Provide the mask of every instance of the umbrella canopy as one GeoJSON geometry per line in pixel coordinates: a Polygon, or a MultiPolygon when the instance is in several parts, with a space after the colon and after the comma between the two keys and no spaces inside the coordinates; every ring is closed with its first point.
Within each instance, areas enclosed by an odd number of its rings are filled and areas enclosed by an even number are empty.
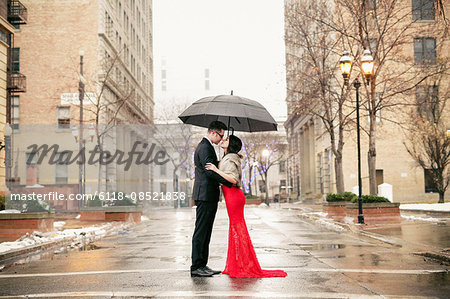
{"type": "Polygon", "coordinates": [[[212,121],[220,121],[226,124],[230,130],[230,128],[237,131],[251,132],[272,131],[277,131],[277,123],[265,108],[258,102],[245,98],[233,95],[221,95],[202,98],[195,102],[184,111],[179,117],[184,123],[207,128],[212,121]]]}

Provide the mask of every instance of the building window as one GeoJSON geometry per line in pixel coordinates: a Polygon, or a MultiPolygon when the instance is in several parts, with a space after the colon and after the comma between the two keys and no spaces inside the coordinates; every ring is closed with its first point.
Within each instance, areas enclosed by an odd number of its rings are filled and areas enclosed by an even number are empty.
{"type": "Polygon", "coordinates": [[[160,168],[160,175],[162,176],[166,176],[167,170],[166,164],[163,164],[159,166],[160,168]]]}
{"type": "Polygon", "coordinates": [[[57,113],[58,129],[70,129],[70,107],[58,107],[57,109],[57,113]]]}
{"type": "Polygon", "coordinates": [[[383,169],[377,169],[376,172],[376,182],[377,186],[383,184],[384,182],[384,176],[383,169]]]}
{"type": "Polygon", "coordinates": [[[434,179],[432,170],[430,169],[424,169],[425,190],[425,193],[436,193],[438,192],[437,185],[434,179]]]}
{"type": "Polygon", "coordinates": [[[68,182],[68,164],[63,162],[69,157],[66,156],[70,153],[66,152],[57,152],[55,156],[55,161],[58,161],[55,165],[55,184],[67,184],[68,182]]]}
{"type": "Polygon", "coordinates": [[[38,167],[37,162],[39,157],[37,152],[27,152],[26,155],[26,181],[27,185],[33,185],[39,182],[38,169],[38,167]]]}
{"type": "Polygon", "coordinates": [[[417,38],[414,38],[414,51],[415,63],[420,64],[435,64],[436,62],[436,42],[435,38],[425,37],[421,37],[417,38]]]}
{"type": "Polygon", "coordinates": [[[279,173],[285,173],[286,171],[286,161],[280,161],[279,166],[279,173]]]}
{"type": "Polygon", "coordinates": [[[426,117],[433,120],[437,120],[439,117],[439,108],[438,88],[437,84],[432,86],[422,86],[416,87],[416,93],[417,111],[418,115],[422,117],[426,117]]]}
{"type": "Polygon", "coordinates": [[[11,51],[12,69],[12,71],[20,71],[20,48],[12,48],[11,51]]]}
{"type": "Polygon", "coordinates": [[[435,14],[434,10],[435,2],[434,0],[412,0],[412,13],[413,21],[426,20],[434,20],[435,18],[435,14]]]}
{"type": "Polygon", "coordinates": [[[12,95],[11,98],[11,126],[13,130],[17,130],[19,129],[20,111],[20,97],[17,95],[12,95]]]}
{"type": "Polygon", "coordinates": [[[165,182],[161,182],[160,185],[160,192],[166,193],[167,191],[167,183],[165,182]]]}
{"type": "Polygon", "coordinates": [[[287,191],[286,186],[287,188],[286,184],[286,180],[280,180],[280,185],[279,192],[282,193],[280,192],[285,192],[287,191]]]}
{"type": "Polygon", "coordinates": [[[266,191],[266,186],[263,180],[258,180],[258,184],[260,193],[265,193],[266,191]]]}

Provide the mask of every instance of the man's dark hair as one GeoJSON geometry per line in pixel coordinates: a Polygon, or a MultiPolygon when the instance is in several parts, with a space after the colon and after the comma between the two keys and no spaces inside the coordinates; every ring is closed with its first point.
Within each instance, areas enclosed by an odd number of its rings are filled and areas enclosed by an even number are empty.
{"type": "Polygon", "coordinates": [[[222,122],[218,121],[214,121],[210,123],[208,127],[208,132],[215,131],[227,130],[227,126],[222,122]]]}

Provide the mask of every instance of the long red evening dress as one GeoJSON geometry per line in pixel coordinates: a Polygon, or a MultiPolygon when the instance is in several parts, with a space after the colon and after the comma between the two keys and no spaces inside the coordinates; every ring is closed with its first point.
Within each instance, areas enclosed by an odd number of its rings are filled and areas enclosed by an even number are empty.
{"type": "Polygon", "coordinates": [[[225,270],[221,273],[227,274],[231,277],[236,278],[267,277],[283,277],[287,276],[287,273],[281,270],[262,270],[258,261],[249,235],[244,217],[244,213],[245,197],[241,189],[234,186],[230,188],[222,185],[222,190],[224,194],[229,220],[228,252],[225,270]]]}

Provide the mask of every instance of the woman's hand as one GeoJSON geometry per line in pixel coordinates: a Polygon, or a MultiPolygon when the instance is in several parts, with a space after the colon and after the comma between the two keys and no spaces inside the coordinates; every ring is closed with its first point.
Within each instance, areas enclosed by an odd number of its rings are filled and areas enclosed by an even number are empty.
{"type": "Polygon", "coordinates": [[[217,168],[214,164],[210,163],[206,163],[206,165],[205,169],[207,170],[211,170],[215,172],[217,172],[217,168]]]}

